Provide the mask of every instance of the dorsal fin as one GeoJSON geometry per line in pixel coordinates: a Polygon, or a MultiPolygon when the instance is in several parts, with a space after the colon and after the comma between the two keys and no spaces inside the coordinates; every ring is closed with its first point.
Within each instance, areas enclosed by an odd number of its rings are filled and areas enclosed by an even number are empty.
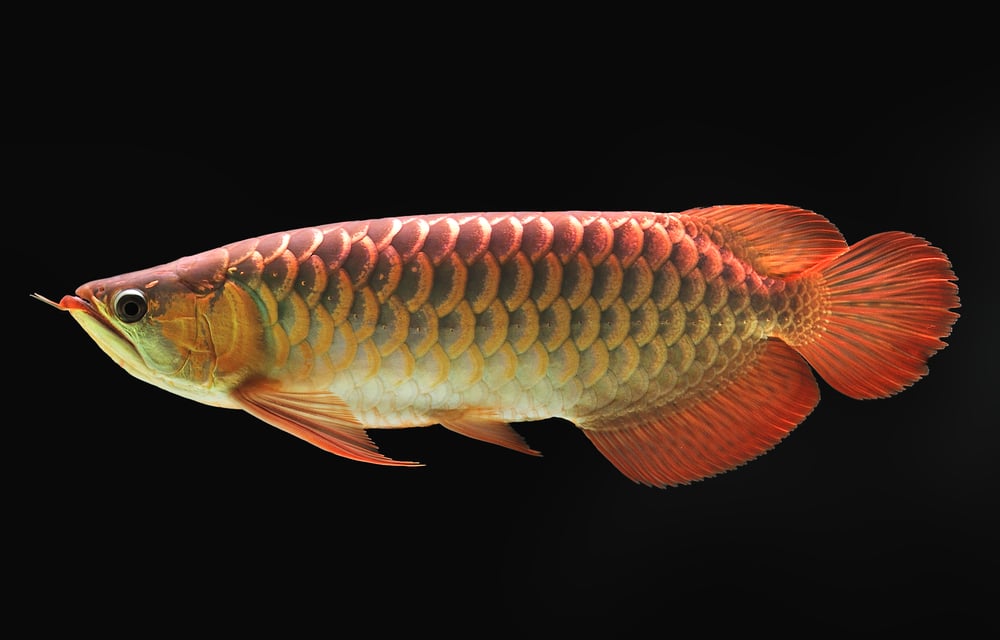
{"type": "Polygon", "coordinates": [[[660,487],[685,484],[732,469],[766,452],[779,442],[811,412],[819,398],[818,386],[806,362],[788,346],[776,339],[761,344],[761,353],[751,364],[734,373],[729,384],[684,400],[679,403],[625,416],[610,416],[580,425],[591,442],[626,476],[639,483],[660,487]]]}
{"type": "Polygon", "coordinates": [[[739,257],[750,263],[758,273],[774,276],[786,276],[799,273],[819,263],[832,259],[847,250],[848,246],[839,230],[824,217],[811,211],[786,205],[757,204],[753,205],[729,205],[690,209],[679,213],[707,219],[726,238],[726,245],[739,257]]]}

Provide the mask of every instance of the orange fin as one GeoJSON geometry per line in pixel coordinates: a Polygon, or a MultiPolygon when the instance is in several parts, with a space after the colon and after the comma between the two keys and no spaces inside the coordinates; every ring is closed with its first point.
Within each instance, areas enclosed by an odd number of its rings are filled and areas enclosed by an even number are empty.
{"type": "Polygon", "coordinates": [[[884,397],[902,390],[927,374],[927,359],[946,345],[941,339],[949,335],[958,314],[948,310],[960,307],[956,279],[946,254],[923,239],[904,232],[887,232],[874,235],[859,242],[837,258],[805,274],[803,278],[819,278],[821,290],[825,287],[828,298],[828,315],[814,332],[801,338],[794,346],[830,385],[846,395],[860,399],[884,397]]]}
{"type": "Polygon", "coordinates": [[[328,452],[357,461],[392,466],[421,466],[420,463],[394,460],[379,453],[377,447],[366,434],[364,427],[340,398],[330,393],[318,392],[287,392],[266,381],[243,384],[234,391],[234,396],[244,410],[269,424],[298,437],[328,452]]]}
{"type": "Polygon", "coordinates": [[[811,412],[819,398],[818,386],[806,362],[788,346],[776,339],[763,343],[758,358],[739,371],[730,383],[675,404],[628,416],[609,416],[597,423],[583,424],[584,432],[594,445],[627,477],[642,484],[659,487],[685,484],[732,469],[766,452],[779,442],[811,412]]]}
{"type": "Polygon", "coordinates": [[[522,436],[507,423],[491,415],[474,411],[454,411],[434,415],[434,419],[440,424],[449,430],[467,437],[508,448],[526,454],[540,456],[541,453],[530,448],[522,436]]]}
{"type": "Polygon", "coordinates": [[[774,276],[785,276],[801,272],[844,252],[848,246],[839,230],[826,218],[814,212],[786,205],[759,204],[752,205],[718,206],[685,210],[681,213],[708,219],[726,238],[726,243],[734,253],[750,263],[758,273],[774,276]]]}

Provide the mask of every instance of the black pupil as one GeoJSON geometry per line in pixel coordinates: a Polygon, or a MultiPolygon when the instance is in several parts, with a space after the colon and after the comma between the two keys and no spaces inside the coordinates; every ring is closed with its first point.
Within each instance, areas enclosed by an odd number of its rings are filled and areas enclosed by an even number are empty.
{"type": "Polygon", "coordinates": [[[117,308],[120,318],[125,321],[135,321],[139,319],[144,315],[146,307],[144,299],[141,296],[132,294],[134,295],[124,295],[118,302],[117,308]]]}

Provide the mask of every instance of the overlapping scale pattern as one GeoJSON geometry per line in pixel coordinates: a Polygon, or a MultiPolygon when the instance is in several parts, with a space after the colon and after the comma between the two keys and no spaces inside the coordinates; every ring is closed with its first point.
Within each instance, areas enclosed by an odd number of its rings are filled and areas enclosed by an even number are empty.
{"type": "Polygon", "coordinates": [[[331,390],[343,398],[367,426],[410,426],[433,423],[436,414],[470,408],[486,408],[504,420],[526,420],[557,416],[579,419],[661,406],[735,370],[776,324],[787,323],[799,299],[734,255],[707,221],[682,214],[563,212],[555,213],[456,214],[354,222],[274,234],[228,245],[228,277],[253,293],[265,326],[271,376],[305,389],[331,390]]]}

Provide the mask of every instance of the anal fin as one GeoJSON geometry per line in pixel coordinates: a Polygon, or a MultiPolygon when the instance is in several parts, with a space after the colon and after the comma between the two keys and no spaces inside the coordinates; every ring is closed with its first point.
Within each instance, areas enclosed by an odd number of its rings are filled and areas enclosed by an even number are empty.
{"type": "Polygon", "coordinates": [[[437,422],[449,430],[467,437],[508,448],[526,454],[540,456],[541,453],[529,447],[523,437],[506,422],[487,413],[474,410],[458,410],[435,414],[434,418],[437,422]]]}
{"type": "Polygon", "coordinates": [[[394,460],[381,454],[366,433],[364,428],[340,397],[326,392],[290,392],[282,390],[279,385],[265,381],[257,381],[242,385],[234,391],[234,397],[244,410],[267,423],[304,440],[328,452],[357,461],[392,466],[422,466],[416,462],[394,460]]]}
{"type": "Polygon", "coordinates": [[[778,340],[771,340],[762,345],[759,356],[735,375],[728,384],[668,406],[624,416],[606,416],[594,422],[581,424],[587,437],[624,475],[639,483],[660,487],[685,484],[732,469],[766,452],[784,438],[812,411],[819,399],[819,389],[808,365],[794,350],[778,340]]]}

